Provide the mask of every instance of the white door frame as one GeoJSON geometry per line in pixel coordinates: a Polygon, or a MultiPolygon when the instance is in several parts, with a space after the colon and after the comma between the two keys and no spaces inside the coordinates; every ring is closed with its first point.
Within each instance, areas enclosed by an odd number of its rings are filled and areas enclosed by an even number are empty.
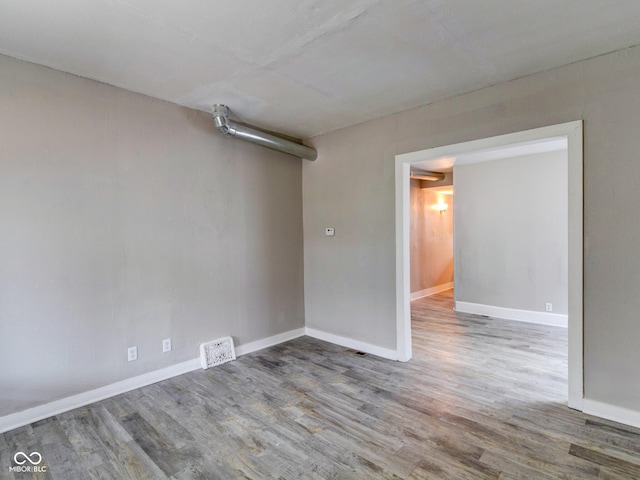
{"type": "Polygon", "coordinates": [[[411,323],[410,312],[410,165],[428,160],[447,159],[454,164],[456,156],[474,151],[507,146],[507,145],[558,137],[566,137],[568,147],[568,406],[582,411],[583,394],[583,137],[582,120],[566,123],[413,152],[395,155],[396,232],[396,295],[397,349],[398,361],[409,361],[412,356],[411,323]]]}

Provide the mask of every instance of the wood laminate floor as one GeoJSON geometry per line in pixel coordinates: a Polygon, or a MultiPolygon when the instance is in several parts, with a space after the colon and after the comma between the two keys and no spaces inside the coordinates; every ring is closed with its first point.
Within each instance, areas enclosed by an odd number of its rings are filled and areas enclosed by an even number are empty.
{"type": "Polygon", "coordinates": [[[190,373],[8,432],[0,436],[0,479],[179,479],[446,479],[640,479],[640,430],[574,412],[566,407],[567,331],[559,328],[453,313],[451,291],[413,302],[414,360],[404,364],[367,355],[363,357],[336,346],[306,337],[242,357],[233,362],[209,370],[190,373]],[[12,457],[17,450],[41,452],[48,472],[37,475],[9,472],[12,457]]]}

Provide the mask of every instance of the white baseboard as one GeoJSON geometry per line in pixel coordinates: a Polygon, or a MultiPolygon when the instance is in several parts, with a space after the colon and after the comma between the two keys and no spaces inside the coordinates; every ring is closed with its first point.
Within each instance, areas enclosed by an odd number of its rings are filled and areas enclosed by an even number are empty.
{"type": "Polygon", "coordinates": [[[411,294],[411,300],[414,300],[439,293],[454,288],[454,282],[449,282],[444,284],[443,284],[426,289],[412,293],[411,294]]]}
{"type": "Polygon", "coordinates": [[[625,408],[616,406],[610,404],[584,398],[583,400],[582,409],[583,413],[599,417],[637,428],[640,428],[640,411],[625,408]]]}
{"type": "Polygon", "coordinates": [[[235,351],[237,356],[245,355],[272,346],[292,340],[305,335],[305,327],[293,330],[292,330],[279,334],[235,347],[235,351]]]}
{"type": "Polygon", "coordinates": [[[314,338],[345,347],[368,353],[374,355],[384,358],[397,361],[399,357],[397,351],[381,347],[349,338],[336,335],[310,328],[305,328],[306,335],[314,338]]]}
{"type": "Polygon", "coordinates": [[[0,433],[8,431],[53,416],[117,395],[139,388],[201,368],[198,358],[134,377],[68,397],[12,414],[0,417],[0,433]]]}
{"type": "Polygon", "coordinates": [[[483,315],[497,318],[527,322],[541,324],[564,327],[568,327],[568,317],[567,315],[525,310],[514,309],[466,302],[455,301],[455,310],[459,312],[483,315]]]}
{"type": "MultiPolygon", "coordinates": [[[[87,405],[117,395],[186,373],[200,369],[200,358],[191,360],[140,375],[71,396],[19,412],[0,417],[0,433],[4,432],[87,405]]],[[[237,357],[305,335],[305,328],[300,328],[238,346],[235,349],[237,357]]]]}

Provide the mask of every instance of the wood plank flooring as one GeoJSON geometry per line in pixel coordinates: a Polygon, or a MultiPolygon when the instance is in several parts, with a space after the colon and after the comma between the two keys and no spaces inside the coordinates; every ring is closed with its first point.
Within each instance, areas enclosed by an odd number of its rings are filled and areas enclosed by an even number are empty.
{"type": "Polygon", "coordinates": [[[197,371],[106,400],[0,435],[0,479],[12,479],[257,479],[640,479],[640,430],[585,415],[566,408],[567,335],[565,329],[453,313],[451,291],[413,302],[414,359],[406,364],[368,356],[361,357],[346,349],[306,337],[255,353],[207,371],[197,371]],[[15,451],[41,452],[48,472],[35,474],[8,471],[15,451]]]}

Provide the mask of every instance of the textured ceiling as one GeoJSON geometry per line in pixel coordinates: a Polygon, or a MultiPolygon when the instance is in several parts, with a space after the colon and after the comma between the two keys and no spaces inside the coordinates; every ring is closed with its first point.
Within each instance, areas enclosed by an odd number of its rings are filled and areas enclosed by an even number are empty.
{"type": "Polygon", "coordinates": [[[640,43],[640,1],[634,0],[237,0],[0,0],[0,51],[5,54],[208,112],[213,103],[227,103],[239,121],[304,138],[487,86],[640,43]]]}

